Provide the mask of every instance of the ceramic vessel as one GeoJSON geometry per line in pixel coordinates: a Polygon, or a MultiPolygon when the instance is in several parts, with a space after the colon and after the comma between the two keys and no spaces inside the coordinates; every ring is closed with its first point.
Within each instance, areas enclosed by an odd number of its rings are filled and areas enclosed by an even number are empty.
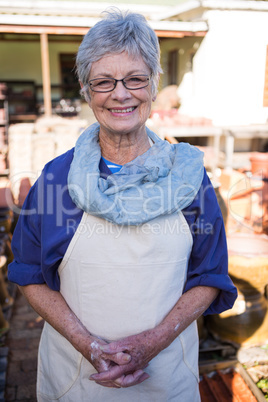
{"type": "Polygon", "coordinates": [[[238,289],[238,297],[232,309],[228,310],[221,314],[208,317],[207,322],[208,327],[211,333],[217,338],[224,341],[229,341],[243,346],[260,345],[266,342],[268,337],[268,302],[264,295],[265,291],[265,287],[268,282],[268,236],[262,235],[237,233],[227,238],[229,261],[229,273],[231,277],[238,289]]]}

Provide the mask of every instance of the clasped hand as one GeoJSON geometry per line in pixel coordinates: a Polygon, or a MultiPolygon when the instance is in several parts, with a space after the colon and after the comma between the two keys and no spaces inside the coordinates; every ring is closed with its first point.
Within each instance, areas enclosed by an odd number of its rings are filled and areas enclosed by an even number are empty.
{"type": "Polygon", "coordinates": [[[136,385],[144,381],[150,377],[144,370],[148,365],[151,359],[157,355],[161,349],[154,341],[154,338],[148,330],[143,333],[125,338],[108,344],[102,340],[96,339],[91,345],[92,352],[91,355],[91,362],[98,372],[90,376],[90,379],[103,386],[108,387],[128,387],[136,385]]]}

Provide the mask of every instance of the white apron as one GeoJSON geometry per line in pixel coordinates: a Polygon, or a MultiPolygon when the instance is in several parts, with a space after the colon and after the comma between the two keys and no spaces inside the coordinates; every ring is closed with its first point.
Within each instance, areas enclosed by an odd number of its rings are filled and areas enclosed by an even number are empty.
{"type": "MultiPolygon", "coordinates": [[[[158,218],[139,226],[119,226],[85,213],[70,244],[59,268],[62,295],[72,310],[91,333],[109,341],[117,340],[155,327],[173,307],[182,293],[186,279],[188,262],[192,246],[192,237],[187,223],[181,212],[168,216],[158,218]]],[[[198,386],[198,338],[196,322],[194,322],[168,347],[152,360],[146,370],[151,377],[142,383],[132,387],[116,389],[103,387],[88,379],[95,369],[70,343],[49,325],[45,323],[39,347],[37,392],[39,402],[55,400],[73,402],[93,401],[98,402],[180,402],[200,402],[198,386]]]]}

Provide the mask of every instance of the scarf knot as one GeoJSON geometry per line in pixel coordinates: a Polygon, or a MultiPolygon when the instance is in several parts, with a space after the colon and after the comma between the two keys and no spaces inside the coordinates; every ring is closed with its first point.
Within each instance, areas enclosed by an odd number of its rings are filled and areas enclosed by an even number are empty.
{"type": "Polygon", "coordinates": [[[183,209],[191,204],[201,185],[204,173],[203,160],[203,153],[193,146],[184,143],[170,144],[166,141],[161,140],[157,135],[147,128],[147,134],[154,144],[148,151],[123,166],[120,171],[108,176],[106,180],[100,176],[99,166],[101,151],[98,142],[99,124],[96,123],[86,129],[82,135],[78,138],[68,176],[68,187],[69,193],[74,203],[87,213],[101,217],[116,224],[127,225],[137,225],[145,223],[161,215],[170,214],[183,209]]]}

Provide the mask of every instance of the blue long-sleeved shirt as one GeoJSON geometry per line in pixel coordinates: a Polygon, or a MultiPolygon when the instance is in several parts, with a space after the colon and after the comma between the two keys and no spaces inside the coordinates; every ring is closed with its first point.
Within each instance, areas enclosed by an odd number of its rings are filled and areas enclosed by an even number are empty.
{"type": "MultiPolygon", "coordinates": [[[[12,249],[14,256],[14,261],[9,265],[8,274],[9,280],[23,286],[31,284],[41,284],[45,283],[52,289],[58,291],[60,287],[60,279],[58,273],[58,267],[81,220],[83,211],[75,206],[69,195],[67,184],[68,173],[73,157],[73,148],[71,150],[53,160],[46,165],[41,175],[31,189],[24,203],[12,240],[12,249]]],[[[205,172],[201,187],[192,204],[182,211],[191,231],[193,238],[193,245],[188,267],[187,280],[184,291],[185,292],[195,286],[208,286],[215,287],[221,290],[218,296],[204,314],[211,314],[218,313],[232,307],[237,295],[236,289],[228,275],[228,257],[224,225],[221,213],[214,190],[205,172]]],[[[103,160],[101,159],[99,168],[103,178],[107,177],[111,172],[103,160]]]]}

